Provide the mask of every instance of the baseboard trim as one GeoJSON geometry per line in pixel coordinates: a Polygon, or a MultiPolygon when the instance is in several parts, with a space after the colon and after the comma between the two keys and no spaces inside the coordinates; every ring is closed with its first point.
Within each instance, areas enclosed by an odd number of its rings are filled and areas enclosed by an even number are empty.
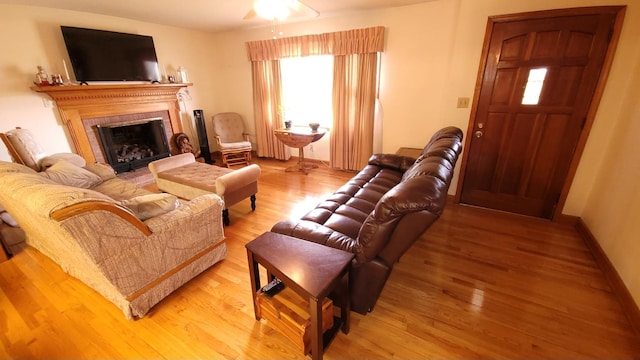
{"type": "Polygon", "coordinates": [[[577,225],[580,220],[580,218],[576,216],[570,215],[560,214],[552,219],[553,222],[557,222],[558,223],[572,225],[577,226],[577,225]]]}
{"type": "Polygon", "coordinates": [[[620,303],[622,308],[635,332],[637,338],[640,340],[640,309],[636,303],[613,265],[592,233],[582,219],[578,216],[575,226],[577,230],[581,235],[599,267],[605,276],[613,292],[620,303]]]}

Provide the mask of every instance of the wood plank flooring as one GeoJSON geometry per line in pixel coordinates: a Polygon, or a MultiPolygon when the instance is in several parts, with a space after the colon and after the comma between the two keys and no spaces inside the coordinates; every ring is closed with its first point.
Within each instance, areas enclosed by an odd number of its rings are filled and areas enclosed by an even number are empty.
{"type": "MultiPolygon", "coordinates": [[[[585,244],[572,226],[462,206],[450,202],[443,215],[397,263],[373,312],[365,316],[353,313],[350,333],[338,335],[324,355],[327,359],[520,358],[553,359],[640,358],[640,344],[619,304],[585,244]]],[[[244,245],[283,218],[300,216],[339,187],[354,174],[321,168],[313,170],[308,176],[282,171],[293,162],[257,160],[262,169],[256,211],[252,213],[248,199],[230,209],[231,225],[225,228],[229,252],[226,259],[183,286],[161,302],[143,319],[129,322],[116,307],[79,281],[66,275],[56,264],[33,249],[24,246],[10,261],[0,263],[0,358],[214,358],[237,359],[294,359],[305,358],[294,345],[264,322],[256,321],[254,317],[244,245]]]]}

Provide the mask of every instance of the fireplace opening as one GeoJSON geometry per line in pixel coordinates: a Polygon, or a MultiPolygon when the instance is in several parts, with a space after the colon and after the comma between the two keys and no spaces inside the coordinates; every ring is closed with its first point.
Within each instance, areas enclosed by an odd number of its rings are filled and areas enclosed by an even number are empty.
{"type": "Polygon", "coordinates": [[[102,148],[108,162],[118,174],[119,173],[130,171],[147,166],[149,162],[169,156],[170,152],[162,118],[151,118],[132,122],[116,123],[105,125],[97,125],[98,132],[102,143],[102,148]]]}

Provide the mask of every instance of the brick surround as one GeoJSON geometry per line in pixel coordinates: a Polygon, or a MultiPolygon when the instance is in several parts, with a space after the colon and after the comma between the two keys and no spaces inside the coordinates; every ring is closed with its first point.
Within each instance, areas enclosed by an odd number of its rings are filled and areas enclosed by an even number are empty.
{"type": "MultiPolygon", "coordinates": [[[[89,164],[97,161],[104,162],[104,158],[95,130],[95,125],[140,119],[150,117],[162,117],[169,141],[173,134],[183,132],[180,117],[180,109],[177,95],[180,90],[192,84],[119,84],[115,85],[61,86],[32,87],[34,91],[47,94],[56,102],[62,121],[68,128],[78,155],[82,155],[89,164]]],[[[171,152],[175,151],[174,146],[170,140],[171,152]]]]}

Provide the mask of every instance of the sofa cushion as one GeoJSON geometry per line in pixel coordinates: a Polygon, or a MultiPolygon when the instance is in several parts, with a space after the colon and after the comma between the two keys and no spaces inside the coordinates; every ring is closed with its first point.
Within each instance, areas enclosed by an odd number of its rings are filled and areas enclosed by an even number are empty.
{"type": "Polygon", "coordinates": [[[97,175],[104,181],[112,179],[116,177],[116,173],[112,167],[108,165],[99,163],[88,164],[88,165],[84,166],[85,169],[97,175]]]}
{"type": "MultiPolygon", "coordinates": [[[[436,218],[440,215],[446,203],[448,184],[437,176],[426,175],[415,177],[400,183],[381,197],[374,210],[363,223],[358,236],[358,245],[356,249],[356,259],[361,262],[369,261],[375,258],[380,252],[392,239],[392,234],[396,231],[399,221],[407,214],[422,212],[428,212],[436,218]]],[[[410,226],[417,229],[417,226],[410,226]]],[[[421,234],[417,234],[416,238],[421,234]]]]}
{"type": "Polygon", "coordinates": [[[9,173],[37,174],[37,172],[33,169],[24,165],[16,163],[3,161],[0,161],[0,174],[9,173]]]}
{"type": "Polygon", "coordinates": [[[110,197],[116,201],[119,201],[129,199],[143,195],[151,194],[152,192],[135,184],[134,182],[125,180],[117,177],[105,181],[91,189],[94,190],[110,197]]]}
{"type": "Polygon", "coordinates": [[[430,157],[422,159],[418,159],[415,164],[411,167],[403,174],[402,181],[406,181],[413,178],[426,175],[433,176],[445,182],[449,182],[453,174],[453,165],[446,159],[438,157],[430,157]]]}
{"type": "MultiPolygon", "coordinates": [[[[62,185],[46,177],[34,172],[33,174],[25,174],[11,173],[0,176],[0,187],[15,189],[11,192],[10,197],[20,202],[22,206],[33,213],[47,217],[53,212],[59,209],[78,203],[86,201],[100,201],[113,202],[113,199],[98,192],[87,189],[62,185]]],[[[2,204],[8,208],[8,204],[2,204]]]]}
{"type": "Polygon", "coordinates": [[[63,185],[88,189],[94,187],[104,181],[99,176],[85,169],[64,160],[60,160],[40,174],[43,176],[52,180],[59,184],[63,185]]]}
{"type": "Polygon", "coordinates": [[[461,130],[455,127],[446,127],[435,133],[423,150],[421,155],[418,159],[430,157],[439,157],[448,160],[451,164],[455,164],[458,156],[461,151],[463,134],[461,130]]]}
{"type": "Polygon", "coordinates": [[[164,193],[158,194],[150,194],[139,196],[126,200],[120,201],[120,205],[124,206],[130,210],[142,221],[146,220],[150,218],[164,214],[177,208],[179,204],[177,197],[173,195],[164,193]]]}

